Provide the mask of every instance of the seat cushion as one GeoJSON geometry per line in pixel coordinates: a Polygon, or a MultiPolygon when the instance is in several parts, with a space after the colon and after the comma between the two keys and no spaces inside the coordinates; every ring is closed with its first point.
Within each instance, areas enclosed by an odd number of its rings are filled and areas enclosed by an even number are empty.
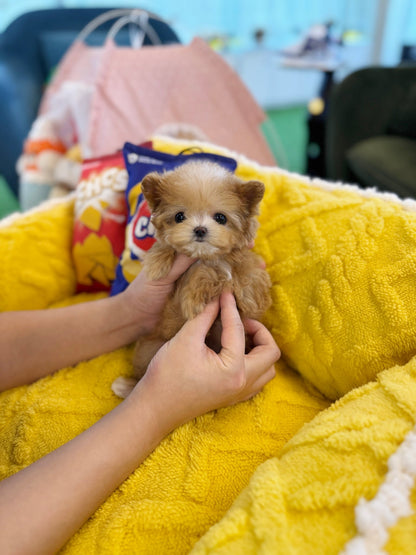
{"type": "Polygon", "coordinates": [[[347,151],[347,163],[360,184],[366,187],[376,187],[381,190],[393,192],[403,197],[416,197],[416,140],[408,138],[390,135],[373,137],[357,143],[347,151]]]}

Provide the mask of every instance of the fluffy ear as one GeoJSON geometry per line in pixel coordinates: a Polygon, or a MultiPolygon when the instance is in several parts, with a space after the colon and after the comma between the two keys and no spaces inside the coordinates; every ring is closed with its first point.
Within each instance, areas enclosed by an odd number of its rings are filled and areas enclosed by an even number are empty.
{"type": "Polygon", "coordinates": [[[258,181],[251,181],[247,182],[241,182],[237,185],[236,190],[240,197],[244,202],[250,214],[251,215],[257,213],[257,208],[259,204],[263,197],[265,191],[265,187],[263,183],[258,181]]]}
{"type": "Polygon", "coordinates": [[[141,184],[141,190],[152,212],[156,209],[160,202],[163,196],[163,182],[162,175],[157,172],[152,172],[145,176],[141,184]]]}

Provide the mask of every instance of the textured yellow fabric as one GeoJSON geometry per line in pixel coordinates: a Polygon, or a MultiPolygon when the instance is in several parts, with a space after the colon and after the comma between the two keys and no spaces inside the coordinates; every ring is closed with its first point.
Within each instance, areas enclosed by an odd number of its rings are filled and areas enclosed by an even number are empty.
{"type": "MultiPolygon", "coordinates": [[[[310,381],[330,399],[336,399],[353,388],[372,380],[380,371],[408,361],[416,351],[416,212],[404,210],[401,204],[380,196],[366,197],[356,189],[340,186],[331,188],[326,182],[316,182],[276,169],[261,167],[239,156],[236,174],[246,179],[260,179],[266,184],[266,193],[261,206],[260,223],[256,241],[256,250],[265,260],[271,277],[273,304],[265,319],[265,323],[273,333],[288,363],[310,381]]],[[[155,138],[153,148],[162,148],[174,153],[181,151],[187,143],[155,138]]],[[[219,154],[230,152],[215,148],[219,154]]]]}
{"type": "MultiPolygon", "coordinates": [[[[266,184],[256,248],[266,261],[273,283],[273,306],[264,318],[281,346],[285,361],[277,364],[277,377],[253,400],[200,417],[173,432],[88,521],[62,551],[70,554],[187,553],[200,538],[193,553],[250,553],[315,554],[336,553],[358,534],[354,510],[360,497],[373,499],[385,478],[388,460],[414,425],[416,414],[415,307],[416,263],[416,214],[388,198],[365,196],[356,190],[312,182],[281,170],[262,168],[240,157],[237,173],[247,179],[258,178],[266,184]],[[309,386],[287,363],[333,400],[358,385],[366,383],[332,404],[309,386]]],[[[60,371],[29,386],[22,387],[0,394],[0,479],[14,473],[86,429],[120,402],[109,389],[114,378],[131,372],[131,348],[125,348],[60,371]]],[[[71,259],[72,200],[43,206],[41,210],[0,223],[0,310],[52,307],[95,299],[94,295],[74,295],[75,275],[71,259]]],[[[411,537],[416,537],[414,512],[393,525],[385,547],[392,554],[410,553],[411,537]]],[[[176,153],[190,143],[155,138],[155,147],[176,153]]],[[[231,154],[223,149],[211,148],[221,154],[231,154]]]]}
{"type": "Polygon", "coordinates": [[[0,310],[38,309],[45,308],[53,302],[66,298],[75,291],[75,273],[72,261],[71,250],[73,218],[73,200],[53,201],[46,203],[37,209],[26,213],[24,217],[13,215],[0,222],[0,310]]]}
{"type": "MultiPolygon", "coordinates": [[[[191,551],[192,555],[214,553],[218,555],[282,554],[299,555],[327,555],[339,553],[356,533],[354,509],[360,498],[373,499],[385,476],[388,458],[394,453],[416,421],[416,360],[412,359],[407,365],[390,369],[380,374],[377,381],[358,388],[324,411],[302,429],[285,447],[280,458],[272,458],[258,468],[247,487],[221,522],[215,525],[191,551]]],[[[388,553],[399,555],[415,553],[416,523],[414,514],[401,520],[391,531],[391,536],[385,548],[388,553]]],[[[370,550],[362,553],[380,552],[370,550]]]]}
{"type": "Polygon", "coordinates": [[[409,516],[402,519],[390,530],[389,539],[385,546],[385,551],[390,554],[409,555],[414,555],[416,552],[416,489],[414,486],[411,497],[411,502],[413,513],[409,516]]]}
{"type": "MultiPolygon", "coordinates": [[[[162,553],[185,554],[207,530],[224,515],[236,497],[247,484],[255,468],[270,457],[275,456],[300,427],[327,406],[328,402],[306,385],[301,378],[280,363],[275,380],[253,400],[203,416],[173,432],[120,488],[104,504],[64,548],[63,552],[73,554],[162,553]]],[[[128,374],[131,370],[132,350],[126,348],[62,370],[33,384],[0,394],[0,479],[19,470],[85,430],[120,402],[110,390],[111,382],[121,374],[128,374]]],[[[83,294],[71,297],[75,279],[69,256],[71,246],[72,202],[64,202],[31,214],[24,215],[2,226],[0,234],[0,252],[7,250],[7,273],[0,273],[0,289],[4,290],[13,278],[13,302],[5,296],[1,298],[0,310],[64,305],[90,300],[104,295],[83,294]],[[30,267],[22,265],[23,257],[20,250],[23,246],[27,255],[35,249],[36,255],[30,257],[30,267]]]]}

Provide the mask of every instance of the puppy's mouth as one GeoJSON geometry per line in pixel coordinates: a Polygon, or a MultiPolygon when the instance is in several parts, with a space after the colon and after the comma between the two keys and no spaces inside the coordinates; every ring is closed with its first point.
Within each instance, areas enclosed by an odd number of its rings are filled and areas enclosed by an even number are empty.
{"type": "Polygon", "coordinates": [[[175,241],[170,241],[171,246],[177,251],[191,257],[203,259],[211,259],[216,257],[228,249],[216,243],[214,237],[206,227],[202,226],[198,226],[193,228],[190,233],[182,235],[179,239],[177,236],[175,241]]]}
{"type": "Polygon", "coordinates": [[[191,241],[181,249],[183,253],[189,256],[197,258],[206,259],[214,257],[218,255],[219,251],[218,247],[209,242],[208,238],[204,237],[194,237],[192,241],[191,241]]]}

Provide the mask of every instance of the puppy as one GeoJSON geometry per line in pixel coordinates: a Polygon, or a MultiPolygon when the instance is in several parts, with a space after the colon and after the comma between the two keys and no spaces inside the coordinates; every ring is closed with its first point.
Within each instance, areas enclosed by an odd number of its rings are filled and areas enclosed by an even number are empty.
{"type": "MultiPolygon", "coordinates": [[[[159,348],[176,334],[186,321],[200,313],[209,302],[227,288],[233,292],[242,318],[260,319],[271,303],[269,275],[262,267],[259,257],[250,250],[249,245],[254,239],[258,224],[256,217],[264,192],[264,184],[257,181],[245,182],[215,163],[208,161],[189,161],[173,171],[149,174],[142,180],[142,191],[150,208],[157,241],[144,257],[143,268],[150,279],[157,280],[167,275],[178,252],[198,260],[177,280],[174,289],[167,302],[158,327],[154,333],[138,339],[134,356],[135,379],[118,378],[112,385],[113,390],[119,397],[126,397],[146,371],[149,363],[159,348]]],[[[218,353],[221,348],[221,330],[218,318],[207,338],[207,345],[218,353]]]]}

